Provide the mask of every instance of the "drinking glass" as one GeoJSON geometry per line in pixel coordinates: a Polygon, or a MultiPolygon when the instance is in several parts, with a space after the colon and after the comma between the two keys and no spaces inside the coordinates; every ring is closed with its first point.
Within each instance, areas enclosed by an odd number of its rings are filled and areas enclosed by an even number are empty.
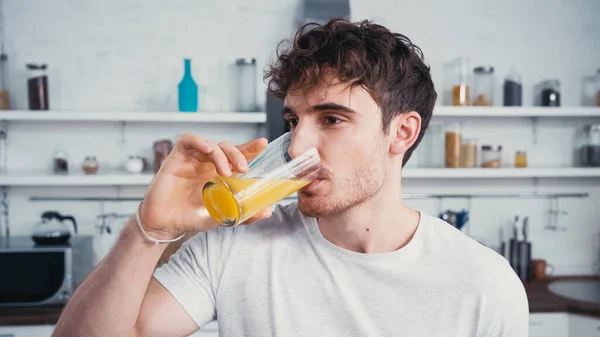
{"type": "Polygon", "coordinates": [[[316,178],[320,164],[320,159],[316,148],[312,148],[292,159],[288,152],[292,134],[291,132],[287,132],[267,145],[249,164],[249,170],[246,174],[235,173],[228,177],[217,176],[206,183],[203,188],[202,195],[206,208],[212,218],[221,225],[229,227],[242,223],[258,213],[297,191],[310,183],[316,178]]]}

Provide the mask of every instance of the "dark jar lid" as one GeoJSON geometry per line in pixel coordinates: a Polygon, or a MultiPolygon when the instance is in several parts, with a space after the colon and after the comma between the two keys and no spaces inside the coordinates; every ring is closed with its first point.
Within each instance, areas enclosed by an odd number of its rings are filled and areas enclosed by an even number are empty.
{"type": "Polygon", "coordinates": [[[475,68],[474,69],[474,73],[493,73],[494,71],[494,67],[490,66],[480,66],[475,68]]]}

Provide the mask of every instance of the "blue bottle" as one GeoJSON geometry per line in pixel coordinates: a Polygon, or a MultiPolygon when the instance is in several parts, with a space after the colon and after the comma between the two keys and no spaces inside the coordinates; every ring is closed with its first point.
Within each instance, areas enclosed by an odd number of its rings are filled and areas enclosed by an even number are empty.
{"type": "Polygon", "coordinates": [[[178,86],[178,97],[179,111],[186,112],[196,112],[198,108],[198,87],[192,76],[191,71],[191,63],[190,59],[184,59],[184,63],[185,69],[184,75],[178,86]]]}

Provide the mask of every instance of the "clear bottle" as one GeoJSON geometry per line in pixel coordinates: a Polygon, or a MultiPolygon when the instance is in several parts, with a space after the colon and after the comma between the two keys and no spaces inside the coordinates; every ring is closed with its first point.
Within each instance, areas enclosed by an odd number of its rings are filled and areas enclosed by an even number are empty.
{"type": "Polygon", "coordinates": [[[236,103],[236,111],[241,112],[257,112],[256,83],[256,58],[240,58],[236,60],[236,74],[237,80],[235,89],[236,103]]]}
{"type": "Polygon", "coordinates": [[[473,106],[492,106],[494,98],[494,68],[490,66],[482,66],[474,68],[473,81],[473,106]]]}
{"type": "Polygon", "coordinates": [[[7,139],[7,134],[4,130],[0,130],[0,174],[2,174],[6,172],[7,159],[7,152],[8,148],[7,139]]]}
{"type": "Polygon", "coordinates": [[[99,168],[99,164],[95,156],[86,156],[82,166],[83,170],[85,174],[96,174],[99,168]]]}
{"type": "Polygon", "coordinates": [[[452,105],[457,106],[468,106],[470,101],[469,94],[468,74],[469,72],[469,58],[463,56],[456,58],[453,62],[455,73],[455,77],[452,83],[452,105]]]}
{"type": "Polygon", "coordinates": [[[456,122],[455,123],[451,123],[446,126],[445,137],[445,168],[460,168],[460,159],[462,140],[461,128],[460,123],[456,122]]]}
{"type": "Polygon", "coordinates": [[[503,106],[522,106],[522,79],[520,75],[517,71],[515,67],[511,67],[507,76],[504,81],[503,88],[503,106]]]}

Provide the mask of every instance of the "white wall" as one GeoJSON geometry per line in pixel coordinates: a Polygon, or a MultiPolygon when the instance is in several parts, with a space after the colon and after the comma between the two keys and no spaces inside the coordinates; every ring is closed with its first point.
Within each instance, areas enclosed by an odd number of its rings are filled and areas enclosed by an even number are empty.
{"type": "MultiPolygon", "coordinates": [[[[227,111],[233,109],[231,64],[236,57],[255,56],[261,70],[280,40],[294,33],[300,0],[222,1],[181,1],[3,0],[4,47],[9,56],[9,88],[14,108],[26,108],[25,62],[47,62],[50,70],[50,105],[52,109],[111,110],[177,110],[176,87],[182,75],[183,57],[191,57],[194,76],[200,87],[200,111],[227,111]]],[[[576,106],[581,104],[582,79],[600,67],[600,2],[595,0],[567,1],[477,1],[473,0],[413,2],[383,0],[357,1],[351,1],[353,19],[373,19],[407,35],[423,49],[427,61],[431,64],[437,89],[441,95],[444,87],[443,63],[458,55],[469,55],[473,65],[495,65],[500,82],[510,65],[515,65],[523,76],[525,105],[531,105],[533,85],[544,79],[555,77],[561,79],[563,106],[576,106]]],[[[546,200],[489,199],[473,200],[471,204],[472,221],[465,231],[487,244],[497,245],[497,228],[516,216],[529,216],[535,257],[545,258],[558,267],[558,273],[589,272],[594,269],[600,250],[594,236],[599,230],[600,185],[596,179],[525,180],[406,181],[404,192],[530,192],[535,190],[553,192],[590,192],[590,198],[562,200],[560,206],[569,212],[560,218],[560,223],[569,229],[564,232],[546,231],[548,204],[546,200]]],[[[192,131],[217,140],[243,141],[258,134],[255,127],[238,125],[201,127],[131,124],[126,125],[126,144],[120,144],[120,123],[93,125],[72,123],[48,124],[12,123],[9,127],[9,168],[13,170],[49,170],[52,153],[59,144],[67,149],[72,165],[79,165],[87,154],[97,154],[104,168],[118,166],[127,154],[149,154],[152,141],[165,137],[173,139],[180,131],[192,131]]],[[[482,142],[502,144],[510,157],[516,149],[527,149],[532,166],[571,166],[574,131],[587,121],[540,120],[538,144],[533,144],[530,121],[516,120],[468,121],[465,128],[482,142]]],[[[136,203],[84,203],[28,202],[29,195],[143,195],[143,188],[107,188],[13,188],[10,192],[10,222],[13,233],[30,233],[42,210],[53,209],[75,215],[85,233],[94,233],[93,222],[100,211],[134,211],[136,203]]],[[[444,201],[442,206],[435,200],[409,200],[409,204],[434,214],[447,207],[458,208],[470,206],[467,200],[444,201]]],[[[259,102],[264,102],[264,84],[259,82],[259,102]]],[[[419,158],[414,158],[409,166],[419,165],[419,158]]]]}

